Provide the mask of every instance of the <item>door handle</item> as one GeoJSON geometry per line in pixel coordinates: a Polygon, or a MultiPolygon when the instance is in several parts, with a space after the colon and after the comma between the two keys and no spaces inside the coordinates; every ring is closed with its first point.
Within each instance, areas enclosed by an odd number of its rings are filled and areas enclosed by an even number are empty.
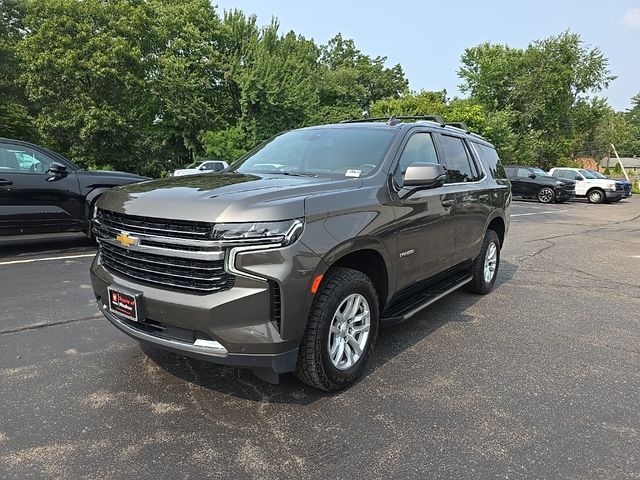
{"type": "Polygon", "coordinates": [[[0,179],[0,186],[8,186],[13,184],[13,181],[10,180],[0,179]]]}
{"type": "Polygon", "coordinates": [[[451,199],[449,200],[442,200],[441,202],[442,206],[446,207],[450,207],[454,205],[455,204],[455,200],[451,199]]]}

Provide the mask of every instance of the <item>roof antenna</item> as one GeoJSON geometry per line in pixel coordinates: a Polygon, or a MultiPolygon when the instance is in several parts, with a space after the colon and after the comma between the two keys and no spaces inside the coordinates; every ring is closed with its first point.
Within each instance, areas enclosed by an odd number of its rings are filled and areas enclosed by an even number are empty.
{"type": "Polygon", "coordinates": [[[388,120],[386,123],[391,126],[394,126],[401,122],[400,121],[396,116],[392,115],[388,120]]]}

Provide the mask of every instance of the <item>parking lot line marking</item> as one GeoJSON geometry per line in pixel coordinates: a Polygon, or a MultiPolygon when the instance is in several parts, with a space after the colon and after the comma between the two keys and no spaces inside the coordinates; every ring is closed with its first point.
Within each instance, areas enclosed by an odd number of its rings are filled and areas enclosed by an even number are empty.
{"type": "Polygon", "coordinates": [[[67,256],[51,257],[31,259],[19,260],[8,261],[4,262],[0,262],[0,266],[5,265],[22,264],[27,263],[31,263],[45,261],[62,260],[80,258],[94,257],[97,254],[93,253],[91,254],[69,255],[67,256]]]}
{"type": "Polygon", "coordinates": [[[555,210],[553,211],[534,212],[530,213],[512,214],[511,213],[510,217],[527,216],[534,215],[546,214],[557,213],[566,212],[566,210],[555,210]]]}

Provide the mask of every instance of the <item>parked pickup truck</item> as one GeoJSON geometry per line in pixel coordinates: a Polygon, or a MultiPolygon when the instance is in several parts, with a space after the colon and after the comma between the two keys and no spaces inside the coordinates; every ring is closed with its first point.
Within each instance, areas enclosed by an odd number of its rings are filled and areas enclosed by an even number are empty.
{"type": "Polygon", "coordinates": [[[550,169],[549,174],[556,177],[575,181],[575,196],[589,199],[589,203],[598,203],[618,201],[624,197],[624,188],[622,184],[613,180],[598,178],[587,170],[578,168],[558,167],[550,169]]]}
{"type": "Polygon", "coordinates": [[[351,385],[362,373],[383,323],[391,324],[408,319],[447,294],[463,286],[478,294],[486,294],[494,287],[509,221],[511,189],[493,145],[462,128],[447,125],[435,117],[370,119],[294,130],[270,139],[219,174],[172,177],[109,191],[100,198],[94,228],[101,247],[91,267],[91,280],[99,308],[111,323],[128,335],[163,348],[213,362],[249,368],[262,379],[277,383],[280,373],[295,372],[301,380],[321,390],[334,391],[351,385]]]}

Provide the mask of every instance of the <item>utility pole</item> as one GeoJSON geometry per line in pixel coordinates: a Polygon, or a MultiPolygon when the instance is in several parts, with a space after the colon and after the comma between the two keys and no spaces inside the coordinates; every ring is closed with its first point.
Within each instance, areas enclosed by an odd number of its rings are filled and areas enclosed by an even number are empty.
{"type": "Polygon", "coordinates": [[[628,175],[622,162],[620,158],[614,145],[612,144],[611,144],[614,154],[615,154],[619,164],[620,164],[622,171],[627,181],[630,182],[628,175]]]}

